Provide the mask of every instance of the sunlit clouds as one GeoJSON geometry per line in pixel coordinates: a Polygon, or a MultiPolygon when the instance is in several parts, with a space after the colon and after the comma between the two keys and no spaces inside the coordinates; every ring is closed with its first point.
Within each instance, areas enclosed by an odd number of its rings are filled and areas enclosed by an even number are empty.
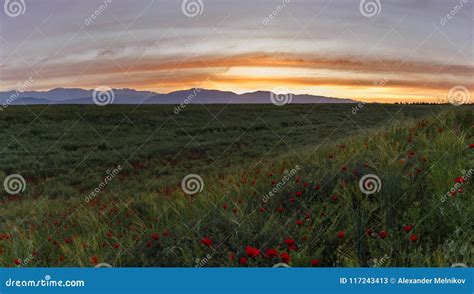
{"type": "Polygon", "coordinates": [[[440,18],[448,13],[456,1],[412,1],[408,4],[397,1],[382,1],[383,9],[379,16],[368,18],[360,15],[357,1],[290,1],[270,23],[262,24],[263,19],[282,1],[203,1],[206,9],[198,17],[187,17],[182,14],[180,1],[132,1],[114,0],[94,21],[87,25],[83,22],[98,4],[87,1],[64,2],[51,0],[29,3],[24,16],[15,18],[1,17],[1,77],[0,90],[13,90],[19,81],[34,77],[33,90],[45,90],[58,87],[94,88],[100,85],[167,92],[195,87],[207,79],[206,88],[233,91],[238,93],[272,89],[283,86],[298,94],[304,93],[345,98],[355,98],[368,101],[440,101],[452,86],[461,85],[470,90],[474,89],[473,37],[472,1],[445,25],[440,25],[440,18]]]}

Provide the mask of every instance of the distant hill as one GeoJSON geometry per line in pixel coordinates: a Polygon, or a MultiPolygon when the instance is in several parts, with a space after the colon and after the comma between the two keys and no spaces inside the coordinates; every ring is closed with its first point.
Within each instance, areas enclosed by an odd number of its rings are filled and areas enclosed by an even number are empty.
{"type": "MultiPolygon", "coordinates": [[[[262,91],[240,94],[227,91],[196,89],[192,89],[172,92],[167,94],[162,94],[146,91],[139,91],[132,89],[113,89],[114,97],[113,104],[179,104],[183,103],[190,104],[268,104],[272,103],[271,96],[276,97],[276,95],[268,91],[262,91]]],[[[7,103],[12,105],[65,104],[95,104],[92,98],[94,90],[58,88],[47,91],[30,91],[17,93],[14,91],[0,92],[0,104],[7,103]]],[[[355,100],[311,95],[297,95],[294,94],[280,97],[285,101],[294,104],[337,103],[357,103],[355,100]]]]}

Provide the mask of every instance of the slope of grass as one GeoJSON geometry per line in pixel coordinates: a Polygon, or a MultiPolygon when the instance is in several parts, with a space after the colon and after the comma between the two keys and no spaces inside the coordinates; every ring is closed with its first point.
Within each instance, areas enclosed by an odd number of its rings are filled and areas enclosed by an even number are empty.
{"type": "MultiPolygon", "coordinates": [[[[167,190],[163,191],[164,180],[153,182],[153,160],[146,165],[126,166],[96,195],[85,201],[85,196],[99,184],[96,179],[84,187],[82,176],[50,174],[52,169],[45,169],[43,177],[34,183],[38,190],[29,191],[29,202],[18,196],[7,198],[0,209],[4,233],[0,237],[0,258],[2,266],[92,266],[103,261],[114,266],[270,266],[282,262],[297,266],[446,266],[458,262],[473,264],[472,216],[474,212],[472,184],[468,171],[473,167],[473,118],[471,109],[457,110],[415,121],[407,119],[392,122],[381,130],[363,129],[355,136],[321,146],[309,143],[311,134],[303,129],[300,137],[291,137],[306,143],[299,147],[298,141],[291,150],[304,150],[277,157],[262,157],[239,167],[220,166],[216,169],[202,173],[203,169],[181,166],[187,171],[201,174],[204,179],[203,191],[192,196],[184,195],[179,186],[169,180],[167,190]],[[380,178],[380,191],[367,195],[361,192],[360,179],[369,173],[380,178]]],[[[72,156],[59,153],[62,166],[72,156]]],[[[98,162],[111,166],[107,157],[98,162]]]]}

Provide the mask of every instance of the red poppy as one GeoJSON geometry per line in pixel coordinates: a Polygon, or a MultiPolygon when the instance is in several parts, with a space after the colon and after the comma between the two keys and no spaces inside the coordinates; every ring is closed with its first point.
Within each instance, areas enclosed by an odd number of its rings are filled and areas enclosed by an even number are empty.
{"type": "Polygon", "coordinates": [[[239,263],[243,265],[246,265],[248,263],[248,259],[245,257],[243,257],[239,259],[239,263]]]}
{"type": "Polygon", "coordinates": [[[371,236],[373,232],[374,231],[370,228],[368,228],[365,232],[365,233],[367,236],[371,236]]]}
{"type": "Polygon", "coordinates": [[[158,240],[159,236],[159,234],[157,233],[153,233],[151,236],[153,240],[158,240]]]}
{"type": "Polygon", "coordinates": [[[302,192],[300,191],[296,192],[295,191],[295,196],[299,197],[302,196],[302,192]]]}
{"type": "Polygon", "coordinates": [[[229,255],[229,259],[230,261],[234,261],[235,259],[235,254],[234,253],[230,253],[229,255]]]}
{"type": "Polygon", "coordinates": [[[289,251],[296,251],[297,250],[297,246],[295,245],[288,245],[288,247],[287,247],[289,251]]]}
{"type": "Polygon", "coordinates": [[[120,244],[118,243],[114,243],[113,246],[114,248],[118,249],[120,246],[120,244]]]}
{"type": "Polygon", "coordinates": [[[113,237],[113,233],[110,231],[109,230],[106,234],[106,236],[110,238],[113,237]]]}
{"type": "Polygon", "coordinates": [[[285,240],[284,238],[284,243],[289,246],[295,245],[296,243],[296,241],[294,239],[290,238],[286,238],[285,240]]]}
{"type": "Polygon", "coordinates": [[[223,210],[224,208],[226,210],[228,207],[227,203],[226,202],[223,206],[223,210]]]}
{"type": "Polygon", "coordinates": [[[276,249],[270,248],[271,249],[267,249],[265,253],[265,256],[271,258],[278,256],[278,251],[276,249]]]}
{"type": "Polygon", "coordinates": [[[248,257],[252,257],[254,258],[258,256],[259,254],[260,256],[260,250],[254,247],[252,247],[248,245],[246,247],[246,254],[248,257]]]}
{"type": "Polygon", "coordinates": [[[469,147],[470,149],[474,148],[474,143],[472,144],[470,144],[469,147]]]}
{"type": "Polygon", "coordinates": [[[296,199],[294,198],[290,198],[289,201],[290,203],[294,204],[296,201],[296,199]]]}
{"type": "Polygon", "coordinates": [[[162,231],[164,232],[162,233],[164,237],[168,237],[170,235],[169,231],[165,230],[166,231],[162,231]]]}
{"type": "Polygon", "coordinates": [[[232,210],[235,215],[237,212],[237,208],[233,208],[232,210]]]}
{"type": "Polygon", "coordinates": [[[418,240],[418,236],[416,235],[411,235],[410,238],[411,241],[414,242],[418,240]]]}
{"type": "Polygon", "coordinates": [[[289,264],[291,261],[291,256],[286,252],[282,252],[280,256],[280,257],[284,263],[289,264]]]}
{"type": "Polygon", "coordinates": [[[99,260],[97,256],[93,256],[90,258],[90,262],[95,265],[96,264],[100,261],[99,260]]]}
{"type": "Polygon", "coordinates": [[[272,182],[272,185],[276,185],[277,183],[277,181],[276,180],[272,180],[271,184],[272,182]]]}
{"type": "Polygon", "coordinates": [[[62,255],[57,259],[61,262],[63,262],[65,259],[64,255],[62,255]]]}
{"type": "Polygon", "coordinates": [[[444,128],[440,127],[438,129],[437,127],[437,132],[440,133],[444,132],[444,128]]]}
{"type": "Polygon", "coordinates": [[[209,247],[211,247],[213,243],[212,239],[209,237],[205,237],[203,238],[202,238],[200,242],[205,245],[209,247]]]}
{"type": "Polygon", "coordinates": [[[341,171],[344,171],[342,172],[347,171],[347,167],[348,166],[344,165],[341,167],[341,171]]]}
{"type": "Polygon", "coordinates": [[[379,232],[379,236],[381,239],[385,239],[388,235],[389,234],[385,231],[381,231],[379,232]]]}
{"type": "Polygon", "coordinates": [[[303,185],[304,187],[308,187],[309,185],[309,183],[308,182],[304,182],[303,185]]]}
{"type": "Polygon", "coordinates": [[[339,233],[338,231],[338,237],[339,239],[343,239],[345,236],[345,232],[344,231],[340,231],[339,233]]]}
{"type": "Polygon", "coordinates": [[[152,241],[148,240],[147,243],[146,247],[147,245],[147,248],[151,248],[153,245],[152,241]]]}
{"type": "Polygon", "coordinates": [[[280,207],[276,208],[276,211],[281,213],[282,211],[283,213],[284,209],[283,207],[280,207]]]}
{"type": "Polygon", "coordinates": [[[458,183],[464,183],[465,182],[465,178],[461,177],[456,177],[455,182],[458,183]]]}
{"type": "Polygon", "coordinates": [[[315,267],[319,264],[319,260],[317,259],[312,259],[311,262],[311,266],[315,267]]]}
{"type": "Polygon", "coordinates": [[[264,211],[265,213],[265,208],[261,207],[260,206],[259,211],[263,213],[264,211]]]}
{"type": "Polygon", "coordinates": [[[319,185],[317,185],[313,188],[316,190],[320,190],[321,188],[321,186],[319,185]]]}
{"type": "Polygon", "coordinates": [[[22,260],[20,259],[15,259],[14,262],[16,265],[20,265],[22,262],[22,260]]]}
{"type": "Polygon", "coordinates": [[[333,195],[332,194],[331,199],[333,202],[337,202],[338,198],[337,195],[333,195]]]}
{"type": "Polygon", "coordinates": [[[298,226],[302,226],[303,225],[303,221],[301,220],[296,220],[296,223],[298,226]]]}
{"type": "Polygon", "coordinates": [[[407,224],[404,228],[405,232],[410,232],[412,230],[412,226],[408,225],[407,224]]]}

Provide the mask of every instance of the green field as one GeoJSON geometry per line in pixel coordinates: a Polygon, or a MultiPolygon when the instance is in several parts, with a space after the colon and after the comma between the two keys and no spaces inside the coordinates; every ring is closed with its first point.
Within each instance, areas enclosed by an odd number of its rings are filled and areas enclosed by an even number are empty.
{"type": "Polygon", "coordinates": [[[395,105],[355,105],[289,105],[282,107],[263,105],[188,105],[179,115],[173,114],[173,106],[36,106],[10,107],[0,114],[2,134],[0,141],[0,177],[2,181],[12,174],[20,174],[25,180],[24,192],[10,194],[1,189],[0,224],[0,265],[32,267],[45,266],[94,266],[100,262],[115,266],[270,266],[282,262],[295,266],[448,266],[454,263],[473,264],[473,187],[469,172],[473,166],[473,106],[395,105]],[[375,174],[380,180],[380,190],[370,195],[362,193],[359,181],[366,174],[375,174]],[[183,179],[190,174],[202,177],[198,192],[186,194],[181,184],[183,179]],[[456,192],[445,196],[454,187],[456,192]]]}

